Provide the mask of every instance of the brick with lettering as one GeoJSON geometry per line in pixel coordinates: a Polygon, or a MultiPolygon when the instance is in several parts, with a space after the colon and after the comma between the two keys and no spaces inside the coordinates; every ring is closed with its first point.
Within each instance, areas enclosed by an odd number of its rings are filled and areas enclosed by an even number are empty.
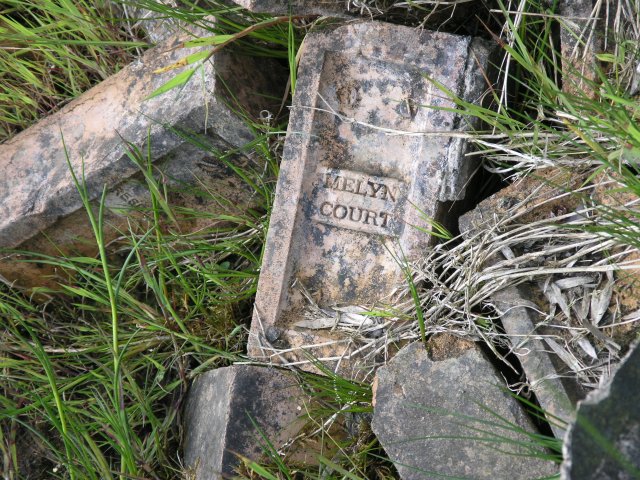
{"type": "Polygon", "coordinates": [[[339,361],[343,367],[358,348],[357,342],[328,322],[307,329],[301,321],[309,317],[309,308],[324,311],[342,307],[387,307],[393,300],[391,294],[406,282],[397,258],[415,259],[432,242],[430,218],[448,225],[456,222],[455,210],[462,198],[472,170],[463,133],[468,127],[467,120],[454,111],[455,103],[443,92],[447,90],[468,101],[481,102],[491,49],[483,40],[368,21],[339,27],[332,31],[310,34],[305,41],[281,169],[254,310],[249,349],[251,357],[276,362],[309,362],[307,353],[326,360],[333,368],[339,361]]]}

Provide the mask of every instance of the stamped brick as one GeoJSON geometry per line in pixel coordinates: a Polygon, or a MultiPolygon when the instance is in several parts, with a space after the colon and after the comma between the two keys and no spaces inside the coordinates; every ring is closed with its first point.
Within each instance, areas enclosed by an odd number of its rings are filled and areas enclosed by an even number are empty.
{"type": "Polygon", "coordinates": [[[291,117],[254,312],[249,352],[253,357],[275,361],[308,361],[302,347],[326,343],[320,348],[303,348],[318,358],[347,360],[357,347],[342,334],[325,329],[309,329],[294,327],[305,315],[309,299],[300,292],[303,286],[319,308],[360,305],[379,306],[390,303],[390,293],[404,284],[404,274],[395,256],[414,258],[433,241],[428,218],[447,224],[456,220],[449,213],[453,202],[463,199],[471,168],[465,157],[466,143],[461,134],[468,126],[460,115],[449,110],[455,106],[442,89],[446,89],[469,101],[479,101],[485,86],[483,72],[487,67],[490,48],[481,40],[375,22],[345,25],[330,32],[310,34],[305,41],[291,117]]]}

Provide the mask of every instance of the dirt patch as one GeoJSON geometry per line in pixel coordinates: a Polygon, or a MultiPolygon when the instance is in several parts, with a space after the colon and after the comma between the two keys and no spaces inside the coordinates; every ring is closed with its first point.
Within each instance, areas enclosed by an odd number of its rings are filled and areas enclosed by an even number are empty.
{"type": "Polygon", "coordinates": [[[586,179],[586,175],[578,173],[549,168],[527,176],[516,181],[484,201],[478,206],[482,213],[490,212],[497,217],[508,216],[517,220],[519,224],[533,223],[541,219],[558,217],[578,208],[580,203],[576,196],[566,194],[579,189],[586,179]]]}
{"type": "MultiPolygon", "coordinates": [[[[634,269],[632,270],[620,271],[617,276],[614,294],[613,305],[619,305],[620,309],[620,313],[624,316],[634,312],[640,309],[640,269],[634,269]]],[[[623,257],[622,262],[640,262],[640,254],[637,250],[623,257]]]]}
{"type": "Polygon", "coordinates": [[[443,333],[432,336],[427,343],[427,350],[429,357],[432,361],[440,361],[461,356],[464,352],[474,347],[474,342],[470,341],[448,333],[443,333]]]}
{"type": "MultiPolygon", "coordinates": [[[[47,447],[36,435],[22,427],[18,427],[17,432],[10,432],[15,435],[16,449],[19,453],[17,465],[13,465],[5,463],[7,478],[41,479],[52,478],[57,471],[63,468],[50,460],[47,447]],[[17,473],[17,478],[11,475],[17,473]]],[[[39,432],[49,441],[53,442],[57,447],[61,448],[59,440],[44,432],[39,432]]]]}

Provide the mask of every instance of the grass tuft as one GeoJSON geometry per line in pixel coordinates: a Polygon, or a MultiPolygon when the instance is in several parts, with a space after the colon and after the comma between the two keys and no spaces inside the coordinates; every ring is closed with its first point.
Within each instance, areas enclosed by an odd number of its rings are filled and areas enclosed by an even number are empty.
{"type": "Polygon", "coordinates": [[[32,124],[38,119],[53,112],[78,95],[115,72],[132,60],[135,49],[146,46],[146,42],[140,42],[123,28],[117,17],[115,8],[108,3],[89,0],[5,0],[0,7],[0,109],[0,143],[32,124]]]}

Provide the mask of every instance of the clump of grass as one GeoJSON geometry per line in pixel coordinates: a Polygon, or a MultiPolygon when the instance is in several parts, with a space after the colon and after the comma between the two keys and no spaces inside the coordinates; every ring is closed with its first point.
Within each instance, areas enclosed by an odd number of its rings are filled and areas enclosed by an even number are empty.
{"type": "MultiPolygon", "coordinates": [[[[566,192],[540,201],[535,200],[539,186],[528,198],[503,211],[496,211],[497,219],[487,219],[463,240],[441,245],[413,265],[415,281],[421,284],[420,299],[424,315],[432,320],[428,326],[428,333],[452,332],[499,347],[510,348],[504,334],[498,327],[499,317],[493,308],[493,296],[499,291],[512,286],[527,285],[540,293],[540,300],[548,305],[546,311],[527,298],[526,307],[541,314],[541,323],[529,335],[545,339],[565,363],[565,368],[587,389],[597,387],[610,370],[611,364],[620,358],[620,347],[612,337],[616,327],[638,321],[637,314],[609,306],[613,293],[618,290],[613,276],[640,268],[640,262],[628,256],[638,250],[633,247],[626,246],[614,238],[605,238],[590,227],[606,228],[611,222],[592,205],[581,205],[554,216],[541,216],[523,222],[525,216],[535,216],[548,211],[546,207],[554,201],[571,205],[568,198],[579,193],[566,192]]],[[[604,185],[598,183],[583,187],[582,192],[588,194],[604,185]]],[[[409,310],[415,308],[412,304],[407,304],[409,310]]]]}
{"type": "Polygon", "coordinates": [[[133,57],[132,49],[147,45],[134,39],[123,29],[109,2],[86,0],[75,1],[67,0],[6,0],[0,7],[0,117],[0,143],[33,123],[40,118],[55,111],[67,102],[127,64],[133,57]]]}
{"type": "MultiPolygon", "coordinates": [[[[171,20],[180,27],[188,26],[200,28],[203,35],[198,40],[201,46],[210,45],[214,48],[220,44],[207,34],[225,36],[240,36],[231,39],[233,48],[246,55],[262,57],[288,58],[288,49],[290,45],[288,22],[273,22],[274,18],[267,15],[255,14],[218,0],[211,0],[205,3],[190,1],[181,1],[178,6],[173,6],[160,0],[137,0],[133,2],[125,0],[119,0],[120,5],[129,9],[133,7],[140,11],[144,11],[146,16],[142,19],[130,18],[128,22],[133,22],[131,26],[145,27],[145,21],[152,20],[171,20]]],[[[295,27],[304,27],[307,23],[301,19],[293,17],[295,27]]],[[[296,38],[299,43],[305,30],[295,29],[296,38]]],[[[176,28],[177,32],[183,28],[176,28]]]]}
{"type": "MultiPolygon", "coordinates": [[[[0,322],[3,326],[0,361],[4,374],[0,383],[0,449],[7,478],[176,478],[182,467],[179,452],[181,441],[181,407],[190,379],[200,371],[236,361],[245,349],[250,300],[255,292],[267,221],[268,205],[274,183],[275,157],[266,155],[263,169],[238,171],[267,205],[238,216],[211,214],[212,228],[189,234],[172,231],[170,218],[202,217],[202,212],[172,211],[167,199],[171,192],[150,169],[145,177],[151,196],[151,208],[141,219],[130,222],[130,227],[110,249],[103,241],[103,202],[93,206],[87,199],[81,172],[76,172],[77,185],[82,197],[100,249],[98,257],[50,257],[33,253],[26,261],[39,261],[68,271],[74,282],[51,289],[38,289],[38,296],[50,299],[40,304],[17,290],[2,286],[0,292],[0,322]],[[29,460],[37,453],[43,460],[31,466],[29,460]]],[[[254,142],[255,151],[263,151],[268,138],[264,135],[254,142]]],[[[141,162],[140,152],[131,148],[131,158],[141,162]]],[[[150,163],[139,164],[146,169],[150,163]]]]}
{"type": "MultiPolygon", "coordinates": [[[[116,241],[105,244],[104,201],[88,202],[82,172],[74,172],[99,251],[97,258],[70,254],[56,257],[24,252],[25,261],[36,261],[66,272],[70,282],[61,282],[56,289],[36,288],[36,297],[4,285],[0,289],[0,324],[2,328],[0,399],[0,450],[6,478],[175,478],[181,474],[181,407],[190,379],[201,371],[233,362],[245,350],[251,300],[255,292],[278,167],[278,130],[272,117],[268,124],[248,125],[256,130],[256,140],[239,151],[253,156],[255,168],[239,167],[232,162],[238,152],[215,152],[204,139],[174,132],[220,160],[245,182],[253,197],[252,209],[214,214],[172,208],[169,199],[173,193],[142,152],[129,144],[130,159],[139,165],[149,190],[151,207],[146,211],[137,211],[116,241]],[[210,226],[188,234],[175,227],[176,219],[189,223],[190,217],[201,226],[206,215],[210,226]]],[[[288,56],[287,46],[294,33],[288,26],[276,25],[275,29],[258,31],[252,41],[231,47],[253,55],[288,56]],[[280,40],[281,52],[273,45],[280,40]]],[[[243,31],[242,16],[203,19],[222,10],[165,9],[157,2],[148,2],[187,23],[215,26],[214,33],[243,31]]],[[[74,44],[78,50],[69,49],[69,59],[59,52],[61,59],[71,63],[73,55],[90,57],[106,45],[101,41],[63,38],[55,40],[45,38],[34,45],[65,49],[74,44]]],[[[216,202],[218,193],[180,185],[179,196],[212,197],[216,202]]],[[[90,25],[99,30],[97,21],[87,17],[86,22],[67,29],[72,33],[90,25]]],[[[29,14],[41,13],[32,5],[29,14]]]]}
{"type": "MultiPolygon", "coordinates": [[[[619,359],[620,346],[610,337],[615,328],[637,322],[637,314],[607,304],[616,281],[638,271],[638,198],[640,194],[636,152],[640,138],[634,126],[638,113],[634,78],[640,52],[629,45],[638,45],[637,1],[620,2],[611,14],[616,22],[601,21],[599,25],[614,25],[607,33],[615,52],[584,58],[585,68],[596,72],[593,79],[582,75],[575,64],[562,64],[556,38],[557,27],[566,28],[566,23],[550,6],[530,0],[517,7],[510,3],[493,12],[503,18],[502,33],[494,37],[504,52],[498,83],[502,90],[490,90],[492,105],[485,107],[456,100],[459,110],[484,122],[488,129],[468,135],[490,170],[512,181],[534,175],[554,188],[552,177],[581,178],[575,190],[569,189],[556,198],[536,201],[537,188],[522,197],[522,204],[486,214],[496,217],[482,226],[483,230],[471,231],[463,242],[459,239],[437,247],[414,265],[417,282],[422,282],[422,309],[431,321],[429,332],[450,331],[494,344],[504,343],[497,316],[491,308],[491,295],[500,289],[527,282],[539,285],[550,308],[541,312],[545,325],[561,328],[546,339],[585,389],[597,387],[610,372],[611,364],[619,359]],[[554,200],[571,206],[567,210],[532,218],[554,200]],[[586,91],[577,93],[575,88],[563,88],[563,82],[579,82],[586,91]],[[597,59],[609,62],[599,66],[597,59]]],[[[594,22],[583,34],[585,39],[593,34],[594,22]]]]}

